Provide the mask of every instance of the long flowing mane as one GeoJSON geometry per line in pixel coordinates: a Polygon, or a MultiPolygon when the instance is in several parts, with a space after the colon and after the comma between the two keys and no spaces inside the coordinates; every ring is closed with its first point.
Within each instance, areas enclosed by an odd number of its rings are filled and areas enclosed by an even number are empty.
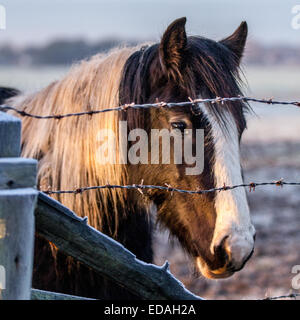
{"type": "MultiPolygon", "coordinates": [[[[124,184],[126,180],[126,167],[121,165],[96,165],[97,133],[102,128],[118,131],[118,114],[114,112],[108,112],[98,116],[71,117],[67,121],[57,120],[33,121],[29,118],[23,119],[22,146],[22,156],[39,159],[38,187],[44,190],[48,188],[55,190],[71,189],[83,186],[101,185],[106,183],[115,184],[124,184]]],[[[119,102],[119,88],[123,67],[128,58],[137,48],[116,49],[105,55],[97,55],[72,67],[70,71],[62,80],[54,82],[40,92],[27,96],[21,96],[11,99],[8,103],[13,106],[39,115],[54,114],[62,114],[93,110],[117,106],[119,102]]],[[[102,231],[103,226],[102,216],[107,217],[107,224],[109,227],[112,211],[115,215],[113,226],[117,228],[117,213],[120,208],[111,208],[111,204],[120,206],[124,201],[124,192],[112,189],[85,193],[79,196],[59,194],[55,198],[80,216],[87,216],[90,225],[102,231]]],[[[109,230],[112,235],[117,230],[109,230]]]]}

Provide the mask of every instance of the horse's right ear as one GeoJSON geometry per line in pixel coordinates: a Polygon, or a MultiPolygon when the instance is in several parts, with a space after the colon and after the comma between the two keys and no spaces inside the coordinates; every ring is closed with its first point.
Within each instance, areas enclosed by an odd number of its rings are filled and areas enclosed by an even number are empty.
{"type": "Polygon", "coordinates": [[[167,29],[162,37],[159,49],[159,55],[161,64],[164,72],[170,77],[170,76],[176,79],[180,75],[181,67],[183,63],[184,56],[187,44],[187,38],[185,29],[186,19],[187,18],[183,17],[174,21],[167,29]]]}

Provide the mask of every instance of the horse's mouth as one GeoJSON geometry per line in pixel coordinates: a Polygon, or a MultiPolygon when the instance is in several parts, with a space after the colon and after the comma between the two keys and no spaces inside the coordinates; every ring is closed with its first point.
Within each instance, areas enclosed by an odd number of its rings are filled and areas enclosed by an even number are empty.
{"type": "Polygon", "coordinates": [[[231,276],[235,273],[243,269],[245,265],[249,260],[252,256],[254,251],[254,243],[255,235],[253,241],[254,242],[245,242],[243,237],[242,240],[244,241],[236,241],[233,245],[229,246],[225,243],[224,249],[221,252],[215,251],[214,257],[215,259],[213,264],[208,263],[208,261],[199,255],[195,257],[195,263],[196,267],[201,274],[205,277],[211,279],[216,279],[227,278],[231,276]],[[215,268],[211,267],[215,264],[215,268]]]}
{"type": "Polygon", "coordinates": [[[197,268],[205,278],[212,279],[218,279],[227,278],[231,276],[236,272],[226,264],[222,267],[214,270],[211,269],[203,259],[199,256],[196,259],[196,266],[197,268]]]}

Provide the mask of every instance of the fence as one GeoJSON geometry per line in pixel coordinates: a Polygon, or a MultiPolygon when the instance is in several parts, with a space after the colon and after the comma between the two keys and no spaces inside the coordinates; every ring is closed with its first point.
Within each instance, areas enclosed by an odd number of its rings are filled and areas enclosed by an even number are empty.
{"type": "Polygon", "coordinates": [[[34,235],[35,231],[54,244],[61,250],[96,271],[126,288],[133,293],[144,299],[187,299],[192,300],[200,298],[187,291],[181,283],[171,275],[167,261],[162,267],[159,267],[139,261],[134,255],[117,242],[87,225],[87,220],[79,218],[71,211],[53,199],[35,189],[36,181],[36,171],[37,161],[30,159],[18,158],[20,151],[21,121],[0,111],[0,250],[0,264],[6,272],[5,290],[1,290],[3,299],[63,299],[84,299],[82,298],[31,289],[34,235]]]}
{"type": "MultiPolygon", "coordinates": [[[[256,186],[269,185],[281,186],[288,185],[300,186],[300,182],[286,182],[281,179],[277,181],[245,184],[230,186],[225,185],[207,190],[182,190],[169,185],[163,186],[146,185],[142,183],[131,185],[111,185],[82,187],[74,190],[47,190],[43,193],[36,190],[37,160],[20,158],[21,124],[20,120],[1,111],[13,110],[21,116],[32,117],[38,119],[60,119],[75,116],[81,116],[113,111],[125,111],[129,108],[169,108],[177,106],[185,107],[201,103],[223,103],[227,101],[252,101],[270,104],[279,104],[300,106],[299,102],[278,101],[245,97],[233,97],[231,98],[199,99],[181,103],[169,103],[159,102],[155,104],[138,105],[132,104],[95,111],[61,115],[53,115],[43,116],[35,115],[7,106],[0,106],[0,253],[0,264],[5,272],[5,281],[1,283],[0,276],[0,299],[87,299],[84,298],[31,289],[34,236],[36,231],[57,246],[61,251],[74,258],[101,274],[126,288],[143,299],[150,299],[201,300],[201,298],[191,293],[170,273],[168,261],[161,267],[139,261],[133,254],[117,242],[89,226],[85,218],[81,218],[64,206],[46,195],[57,193],[72,193],[79,194],[86,191],[108,188],[135,189],[141,192],[145,189],[158,189],[170,192],[178,192],[190,194],[201,194],[209,192],[224,191],[248,186],[250,191],[255,190],[256,186]]],[[[288,298],[295,298],[299,294],[292,294],[284,296],[267,298],[267,299],[288,298]]]]}

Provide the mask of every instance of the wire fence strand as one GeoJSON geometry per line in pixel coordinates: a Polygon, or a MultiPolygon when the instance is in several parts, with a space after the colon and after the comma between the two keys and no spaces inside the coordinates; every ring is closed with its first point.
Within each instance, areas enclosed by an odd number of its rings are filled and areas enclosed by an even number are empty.
{"type": "Polygon", "coordinates": [[[51,115],[37,115],[26,112],[26,106],[22,111],[14,107],[5,105],[0,105],[0,111],[13,111],[23,117],[30,117],[36,119],[57,119],[57,120],[65,118],[84,116],[85,115],[92,116],[98,114],[109,112],[118,111],[125,111],[128,109],[138,109],[161,108],[186,107],[191,106],[198,104],[209,103],[225,103],[229,101],[233,102],[236,101],[253,102],[266,104],[271,105],[288,105],[293,106],[300,107],[300,101],[281,101],[273,100],[272,98],[268,99],[261,99],[249,97],[241,96],[235,97],[219,97],[208,99],[190,99],[189,101],[176,103],[172,102],[159,102],[151,104],[137,104],[133,103],[129,104],[126,104],[116,107],[107,108],[99,110],[93,110],[74,113],[61,114],[51,115]]]}
{"type": "Polygon", "coordinates": [[[300,294],[296,293],[290,293],[292,294],[277,296],[271,297],[267,297],[261,300],[272,300],[287,299],[297,299],[297,297],[300,297],[300,294]]]}
{"type": "Polygon", "coordinates": [[[176,188],[167,183],[163,186],[155,185],[145,185],[142,183],[138,184],[126,185],[118,185],[108,184],[97,186],[92,186],[76,188],[72,190],[50,190],[50,186],[48,190],[39,190],[48,195],[55,194],[81,194],[84,192],[93,190],[114,189],[126,189],[128,190],[135,189],[142,193],[142,190],[158,190],[170,192],[174,192],[188,194],[199,194],[197,195],[205,194],[213,192],[218,192],[236,189],[238,188],[247,187],[249,188],[249,192],[255,191],[256,187],[263,186],[277,186],[282,187],[286,185],[291,186],[300,186],[300,182],[286,182],[281,179],[280,180],[268,182],[252,182],[245,184],[241,184],[229,186],[225,184],[223,186],[204,190],[203,189],[193,190],[188,190],[176,188]]]}

